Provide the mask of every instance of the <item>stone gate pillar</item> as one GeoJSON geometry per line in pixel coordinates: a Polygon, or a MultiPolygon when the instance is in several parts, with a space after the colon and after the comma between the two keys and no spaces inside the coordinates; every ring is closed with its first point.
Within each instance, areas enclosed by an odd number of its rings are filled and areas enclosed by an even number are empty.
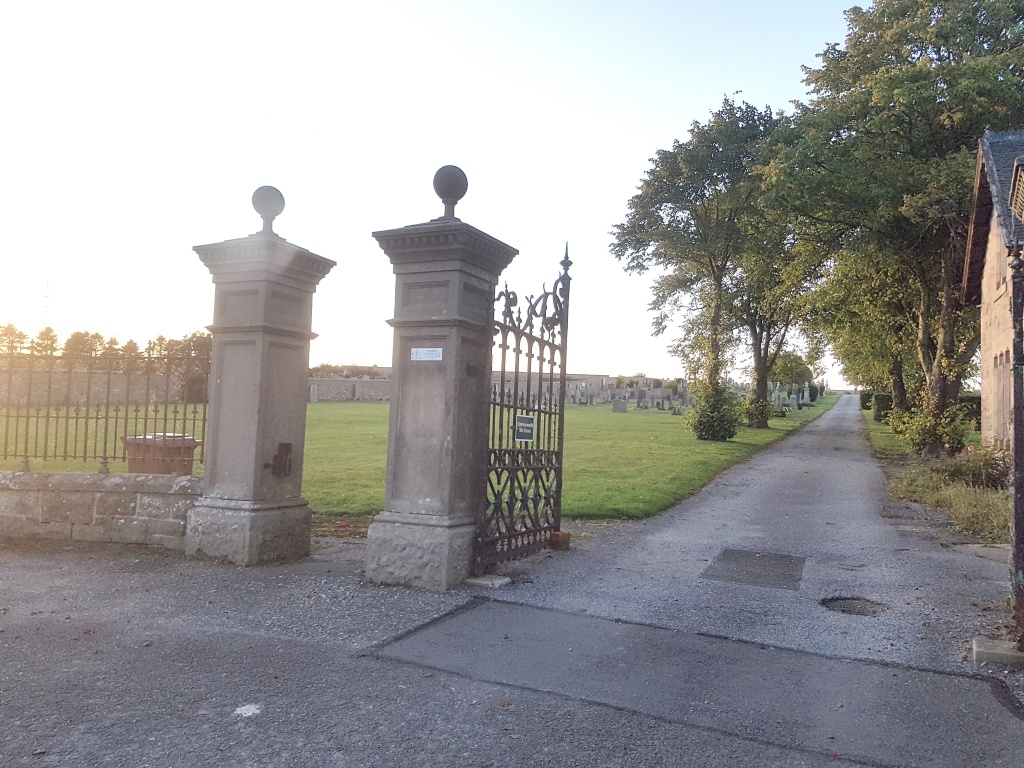
{"type": "Polygon", "coordinates": [[[454,217],[454,207],[469,187],[464,172],[453,166],[445,166],[434,176],[434,189],[445,204],[444,216],[426,223],[372,233],[392,263],[396,279],[392,383],[385,507],[369,527],[365,577],[371,582],[409,585],[439,591],[458,584],[470,574],[477,519],[485,504],[487,439],[495,288],[500,275],[519,251],[454,217]]]}
{"type": "Polygon", "coordinates": [[[247,237],[193,248],[211,272],[215,290],[211,371],[209,389],[206,462],[203,494],[186,519],[186,553],[226,560],[243,566],[296,558],[309,554],[311,512],[301,494],[310,344],[312,297],[317,285],[336,263],[287,242],[272,231],[272,221],[284,208],[284,197],[274,187],[262,187],[253,194],[253,205],[264,219],[263,231],[247,237]]]}

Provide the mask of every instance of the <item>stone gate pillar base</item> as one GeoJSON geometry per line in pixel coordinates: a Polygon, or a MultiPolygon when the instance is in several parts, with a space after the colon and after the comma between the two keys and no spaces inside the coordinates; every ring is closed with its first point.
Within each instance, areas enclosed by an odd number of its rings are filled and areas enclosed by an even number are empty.
{"type": "Polygon", "coordinates": [[[203,498],[189,512],[187,516],[185,550],[187,556],[212,558],[247,566],[298,559],[306,556],[310,553],[311,511],[303,498],[283,503],[203,498]]]}
{"type": "Polygon", "coordinates": [[[371,582],[385,584],[401,584],[434,591],[444,591],[460,583],[471,574],[473,549],[476,527],[472,521],[459,521],[443,515],[407,514],[383,511],[377,515],[368,530],[365,578],[371,582]]]}

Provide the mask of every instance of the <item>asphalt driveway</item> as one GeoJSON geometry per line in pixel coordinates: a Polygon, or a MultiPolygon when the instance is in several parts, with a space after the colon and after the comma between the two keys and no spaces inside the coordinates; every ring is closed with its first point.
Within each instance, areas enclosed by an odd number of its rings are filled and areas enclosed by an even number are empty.
{"type": "Polygon", "coordinates": [[[1024,766],[1021,677],[968,662],[969,640],[1006,618],[1007,566],[978,555],[935,521],[892,506],[864,437],[856,400],[851,396],[795,435],[723,475],[706,489],[658,518],[639,523],[576,526],[573,551],[540,555],[504,568],[514,583],[498,590],[465,587],[440,595],[361,583],[362,540],[323,541],[314,556],[299,564],[243,569],[133,547],[8,543],[0,547],[0,766],[822,766],[827,765],[1024,766]]]}

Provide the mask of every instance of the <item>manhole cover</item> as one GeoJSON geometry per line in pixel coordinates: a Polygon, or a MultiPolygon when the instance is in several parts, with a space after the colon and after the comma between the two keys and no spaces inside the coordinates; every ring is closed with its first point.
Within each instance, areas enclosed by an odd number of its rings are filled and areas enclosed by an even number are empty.
{"type": "Polygon", "coordinates": [[[830,610],[847,614],[863,616],[877,616],[886,610],[886,605],[861,597],[856,596],[850,597],[837,596],[821,599],[821,605],[830,610]]]}

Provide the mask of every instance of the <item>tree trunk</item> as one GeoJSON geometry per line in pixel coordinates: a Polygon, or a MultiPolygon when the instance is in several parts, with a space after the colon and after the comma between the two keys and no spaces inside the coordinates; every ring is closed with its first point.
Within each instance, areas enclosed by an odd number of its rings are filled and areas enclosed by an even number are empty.
{"type": "MultiPolygon", "coordinates": [[[[938,421],[948,409],[958,403],[962,374],[961,358],[956,336],[959,306],[959,276],[956,269],[960,262],[949,253],[942,256],[942,289],[937,295],[931,296],[929,290],[922,282],[918,346],[926,382],[924,410],[930,417],[938,421]],[[936,316],[932,317],[931,311],[937,305],[938,309],[936,316]],[[934,336],[928,331],[931,326],[935,328],[934,336]]],[[[938,435],[922,452],[925,456],[939,456],[947,449],[942,435],[938,435]]]]}
{"type": "MultiPolygon", "coordinates": [[[[751,338],[751,346],[754,368],[754,403],[767,403],[768,397],[768,350],[764,348],[764,340],[767,334],[753,322],[749,327],[751,338]]],[[[760,415],[755,409],[754,414],[748,420],[748,427],[762,429],[768,428],[768,417],[766,409],[762,409],[760,415]]]]}
{"type": "Polygon", "coordinates": [[[890,376],[892,396],[892,409],[898,411],[906,412],[908,410],[907,405],[907,396],[904,375],[902,358],[900,354],[895,354],[892,361],[889,372],[890,376]]]}
{"type": "Polygon", "coordinates": [[[722,356],[722,342],[721,338],[722,330],[722,289],[720,285],[716,287],[711,315],[709,319],[709,337],[707,383],[712,387],[720,385],[723,365],[722,356]]]}

